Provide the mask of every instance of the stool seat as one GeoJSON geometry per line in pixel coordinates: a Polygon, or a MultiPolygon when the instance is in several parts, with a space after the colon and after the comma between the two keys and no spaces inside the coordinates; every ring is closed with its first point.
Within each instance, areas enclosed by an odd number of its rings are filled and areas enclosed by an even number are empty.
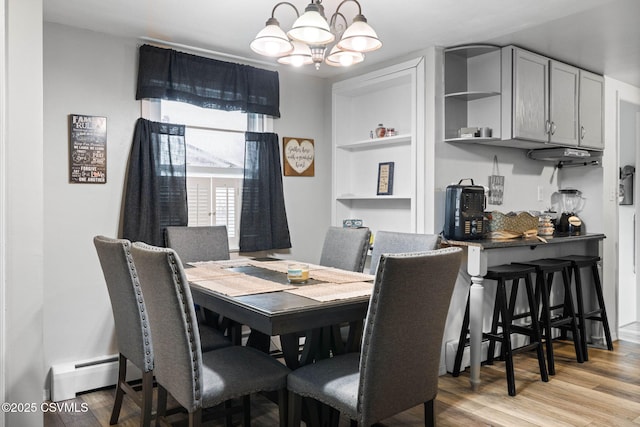
{"type": "MultiPolygon", "coordinates": [[[[511,397],[516,395],[513,355],[522,351],[537,350],[540,373],[542,381],[547,382],[548,378],[542,341],[542,336],[537,315],[537,306],[530,275],[537,270],[533,267],[511,264],[489,267],[484,279],[497,281],[497,285],[491,330],[490,332],[482,334],[484,340],[489,340],[489,347],[486,364],[492,364],[495,356],[495,343],[501,343],[500,352],[501,359],[505,361],[508,393],[511,397]],[[513,324],[513,320],[519,319],[525,316],[520,315],[514,316],[516,297],[522,279],[524,282],[530,314],[531,320],[531,325],[513,324]],[[517,348],[512,348],[511,337],[514,334],[529,336],[529,343],[517,348]],[[511,295],[507,298],[506,283],[511,280],[511,295]]],[[[453,376],[459,375],[463,351],[469,340],[467,339],[469,322],[469,299],[467,303],[454,363],[453,376]]]]}
{"type": "Polygon", "coordinates": [[[507,280],[515,278],[524,277],[524,275],[535,273],[536,270],[534,266],[529,267],[521,265],[513,264],[504,264],[506,265],[493,266],[488,269],[484,279],[495,280],[499,278],[502,278],[507,280]]]}
{"type": "Polygon", "coordinates": [[[516,265],[521,265],[531,266],[539,270],[541,270],[547,273],[556,272],[560,272],[564,269],[568,268],[572,265],[570,260],[564,260],[556,258],[552,259],[544,259],[540,259],[528,262],[516,263],[516,265]]]}
{"type": "Polygon", "coordinates": [[[569,261],[581,267],[585,266],[589,266],[600,261],[601,257],[600,256],[582,255],[571,255],[567,256],[552,258],[555,260],[569,261]]]}

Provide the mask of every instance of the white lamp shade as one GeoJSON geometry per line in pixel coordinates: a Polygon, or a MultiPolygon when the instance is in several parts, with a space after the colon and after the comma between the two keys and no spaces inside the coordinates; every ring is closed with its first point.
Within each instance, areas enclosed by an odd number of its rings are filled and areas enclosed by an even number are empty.
{"type": "Polygon", "coordinates": [[[340,49],[361,52],[367,52],[379,49],[382,45],[381,41],[378,38],[376,33],[371,26],[368,25],[366,21],[354,20],[354,22],[346,29],[337,45],[340,49]]]}
{"type": "Polygon", "coordinates": [[[338,67],[339,66],[345,67],[362,62],[364,59],[364,54],[360,52],[340,50],[336,44],[331,50],[325,61],[329,65],[338,67]]]}
{"type": "Polygon", "coordinates": [[[291,39],[300,41],[312,45],[325,45],[334,41],[336,36],[330,31],[329,25],[325,18],[318,12],[313,10],[308,10],[295,21],[293,27],[287,34],[291,39]]]}
{"type": "Polygon", "coordinates": [[[277,57],[282,56],[293,51],[294,47],[283,30],[277,25],[268,25],[261,30],[250,44],[250,48],[255,52],[262,55],[273,57],[277,57]]]}
{"type": "Polygon", "coordinates": [[[282,64],[297,66],[307,65],[313,63],[311,51],[309,47],[305,44],[294,40],[292,43],[293,47],[293,51],[287,55],[280,57],[277,61],[282,64]]]}

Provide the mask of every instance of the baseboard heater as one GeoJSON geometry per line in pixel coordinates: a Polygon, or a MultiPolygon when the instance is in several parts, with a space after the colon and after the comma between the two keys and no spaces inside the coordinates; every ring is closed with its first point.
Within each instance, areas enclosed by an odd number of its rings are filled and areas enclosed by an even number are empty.
{"type": "MultiPolygon", "coordinates": [[[[75,398],[78,393],[114,385],[116,384],[118,375],[118,355],[110,355],[79,361],[55,365],[51,369],[51,400],[55,402],[75,398]]],[[[132,381],[141,378],[140,370],[132,364],[128,362],[127,371],[127,381],[132,381]]]]}

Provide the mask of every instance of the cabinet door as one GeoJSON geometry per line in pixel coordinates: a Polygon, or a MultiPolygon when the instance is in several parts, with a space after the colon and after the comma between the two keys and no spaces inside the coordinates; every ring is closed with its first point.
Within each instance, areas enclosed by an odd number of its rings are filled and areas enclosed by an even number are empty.
{"type": "Polygon", "coordinates": [[[548,142],[547,124],[549,120],[549,104],[548,100],[549,86],[549,59],[520,49],[514,50],[513,79],[513,137],[523,139],[542,142],[548,142]]]}
{"type": "Polygon", "coordinates": [[[603,77],[586,71],[580,70],[580,83],[579,112],[580,138],[580,146],[587,148],[598,149],[604,149],[603,124],[603,105],[604,79],[603,77]]]}
{"type": "Polygon", "coordinates": [[[549,143],[565,146],[578,146],[578,78],[579,70],[576,68],[563,63],[551,60],[550,65],[550,136],[549,143]]]}

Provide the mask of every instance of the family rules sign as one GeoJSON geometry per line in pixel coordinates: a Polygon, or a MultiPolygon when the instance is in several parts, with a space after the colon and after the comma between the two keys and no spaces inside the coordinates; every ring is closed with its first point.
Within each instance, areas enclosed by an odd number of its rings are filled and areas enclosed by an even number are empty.
{"type": "Polygon", "coordinates": [[[106,117],[70,114],[69,116],[70,140],[69,179],[70,183],[86,183],[101,184],[106,183],[107,177],[106,148],[107,136],[106,117]]]}

